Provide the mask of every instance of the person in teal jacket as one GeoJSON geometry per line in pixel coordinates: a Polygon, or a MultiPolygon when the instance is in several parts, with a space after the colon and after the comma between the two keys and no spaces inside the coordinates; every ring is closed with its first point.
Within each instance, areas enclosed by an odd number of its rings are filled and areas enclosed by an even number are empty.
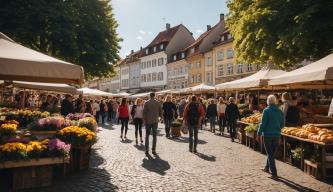
{"type": "Polygon", "coordinates": [[[263,141],[267,156],[266,166],[262,170],[268,173],[271,171],[272,177],[273,179],[277,179],[277,172],[275,162],[275,157],[274,157],[279,145],[280,140],[281,130],[284,126],[284,117],[283,113],[278,107],[276,103],[277,103],[276,97],[273,95],[269,95],[267,99],[267,108],[264,109],[261,123],[260,123],[258,131],[258,138],[256,139],[260,139],[260,136],[263,136],[263,141]]]}

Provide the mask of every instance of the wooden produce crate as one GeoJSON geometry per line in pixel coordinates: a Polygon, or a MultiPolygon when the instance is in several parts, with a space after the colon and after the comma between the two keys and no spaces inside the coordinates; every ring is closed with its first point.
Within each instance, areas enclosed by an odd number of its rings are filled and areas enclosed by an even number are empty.
{"type": "Polygon", "coordinates": [[[319,165],[318,163],[314,163],[308,160],[304,160],[304,167],[303,171],[309,175],[317,179],[320,179],[319,165]]]}
{"type": "Polygon", "coordinates": [[[70,168],[72,172],[78,172],[89,169],[89,165],[91,152],[91,145],[87,145],[85,146],[73,146],[71,147],[70,156],[70,168]]]}
{"type": "Polygon", "coordinates": [[[50,186],[52,183],[53,169],[53,165],[60,164],[69,163],[69,158],[43,158],[41,159],[24,160],[18,161],[8,161],[0,163],[0,169],[12,169],[12,187],[13,191],[25,189],[29,189],[34,188],[50,186]]]}

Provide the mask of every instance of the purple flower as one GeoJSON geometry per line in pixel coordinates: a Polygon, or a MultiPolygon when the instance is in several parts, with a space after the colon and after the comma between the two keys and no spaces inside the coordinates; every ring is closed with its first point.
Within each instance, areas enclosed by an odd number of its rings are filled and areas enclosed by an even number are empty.
{"type": "Polygon", "coordinates": [[[48,149],[51,151],[55,150],[57,151],[61,151],[65,153],[69,153],[70,149],[70,144],[67,144],[58,139],[51,139],[53,140],[49,140],[48,145],[48,149]]]}
{"type": "Polygon", "coordinates": [[[9,138],[6,142],[10,143],[19,142],[20,140],[20,138],[12,137],[14,138],[9,138]]]}

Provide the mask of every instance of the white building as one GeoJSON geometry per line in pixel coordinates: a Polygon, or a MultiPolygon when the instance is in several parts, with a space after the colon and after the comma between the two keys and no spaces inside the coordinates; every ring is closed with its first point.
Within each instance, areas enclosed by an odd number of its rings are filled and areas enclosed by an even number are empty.
{"type": "Polygon", "coordinates": [[[129,66],[126,62],[126,59],[122,60],[125,62],[120,63],[120,87],[121,91],[127,91],[129,88],[129,66]]]}
{"type": "Polygon", "coordinates": [[[166,65],[172,54],[178,52],[189,45],[193,42],[193,38],[192,34],[186,27],[181,24],[177,26],[170,28],[170,24],[166,24],[166,29],[158,34],[154,39],[144,50],[143,56],[140,58],[141,62],[141,80],[140,85],[141,89],[150,90],[161,90],[167,88],[167,67],[166,65]]]}
{"type": "Polygon", "coordinates": [[[121,92],[120,91],[120,67],[118,62],[115,66],[114,64],[114,70],[116,74],[115,76],[111,78],[110,83],[110,92],[115,93],[121,92]]]}

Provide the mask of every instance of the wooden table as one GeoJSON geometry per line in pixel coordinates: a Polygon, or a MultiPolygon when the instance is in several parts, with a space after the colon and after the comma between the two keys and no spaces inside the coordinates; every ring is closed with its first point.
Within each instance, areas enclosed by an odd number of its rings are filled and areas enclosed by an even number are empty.
{"type": "Polygon", "coordinates": [[[333,167],[327,167],[326,164],[326,160],[327,148],[332,147],[333,147],[333,143],[325,143],[308,139],[298,137],[281,133],[281,137],[283,141],[283,151],[284,149],[283,156],[283,161],[286,162],[286,138],[298,141],[301,143],[302,154],[301,159],[301,167],[303,171],[304,165],[304,153],[303,155],[304,144],[305,142],[310,143],[311,143],[320,147],[321,149],[321,167],[322,179],[325,180],[327,179],[327,168],[333,168],[333,167]]]}

